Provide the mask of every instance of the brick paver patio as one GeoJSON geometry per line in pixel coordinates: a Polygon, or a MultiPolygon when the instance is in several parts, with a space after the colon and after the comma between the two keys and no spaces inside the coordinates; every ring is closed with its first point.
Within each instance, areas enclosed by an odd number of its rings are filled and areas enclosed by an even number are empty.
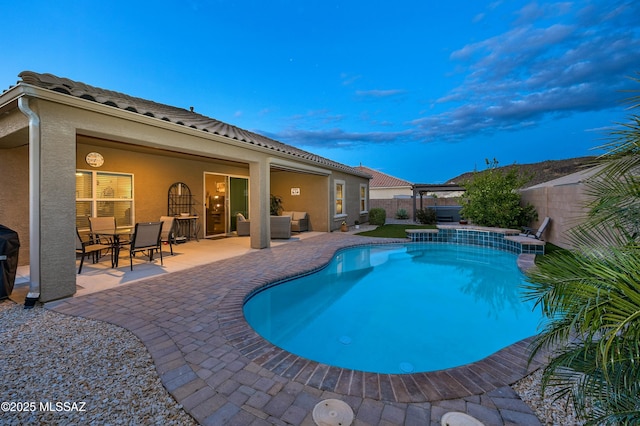
{"type": "Polygon", "coordinates": [[[332,398],[343,400],[354,410],[356,425],[439,425],[442,415],[449,411],[461,411],[473,416],[487,425],[541,425],[534,413],[509,386],[537,367],[539,362],[527,367],[527,343],[520,342],[481,361],[467,366],[430,373],[398,375],[364,373],[332,367],[298,357],[271,345],[255,333],[245,321],[242,312],[243,298],[253,289],[271,282],[313,270],[324,266],[340,248],[371,242],[390,242],[339,233],[329,233],[271,248],[84,296],[48,303],[46,307],[61,313],[106,321],[130,330],[145,344],[151,354],[163,384],[170,393],[201,425],[313,425],[312,412],[315,405],[322,400],[332,398]]]}

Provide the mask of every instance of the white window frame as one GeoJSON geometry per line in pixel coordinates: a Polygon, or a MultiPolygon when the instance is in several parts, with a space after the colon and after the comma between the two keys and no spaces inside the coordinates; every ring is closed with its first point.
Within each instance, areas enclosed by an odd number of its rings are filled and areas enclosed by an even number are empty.
{"type": "Polygon", "coordinates": [[[131,227],[136,223],[135,218],[135,193],[134,189],[135,187],[134,174],[132,173],[112,172],[104,170],[97,170],[77,169],[77,172],[87,173],[91,173],[92,177],[92,197],[88,198],[82,198],[76,197],[76,202],[91,202],[91,216],[96,217],[98,209],[98,202],[131,202],[131,225],[124,225],[118,226],[127,228],[131,227]],[[131,198],[110,198],[99,197],[100,194],[97,185],[97,176],[101,174],[118,175],[131,177],[131,198]]]}
{"type": "Polygon", "coordinates": [[[334,218],[347,218],[346,207],[346,182],[343,180],[334,180],[334,218]],[[339,194],[338,188],[340,185],[342,188],[342,197],[338,198],[338,192],[339,194]],[[340,200],[342,208],[342,213],[338,213],[338,203],[340,200]]]}

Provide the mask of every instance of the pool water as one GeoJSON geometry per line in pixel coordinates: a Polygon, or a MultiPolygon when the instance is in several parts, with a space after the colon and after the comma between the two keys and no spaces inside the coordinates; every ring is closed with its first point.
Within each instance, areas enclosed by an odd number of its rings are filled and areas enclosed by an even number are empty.
{"type": "Polygon", "coordinates": [[[515,342],[536,334],[542,317],[541,312],[521,300],[519,287],[525,278],[516,265],[517,255],[485,247],[427,243],[411,243],[353,248],[339,252],[327,267],[315,273],[268,287],[250,296],[244,306],[244,315],[255,331],[272,343],[296,355],[333,366],[369,372],[396,374],[433,371],[463,365],[480,360],[515,342]]]}

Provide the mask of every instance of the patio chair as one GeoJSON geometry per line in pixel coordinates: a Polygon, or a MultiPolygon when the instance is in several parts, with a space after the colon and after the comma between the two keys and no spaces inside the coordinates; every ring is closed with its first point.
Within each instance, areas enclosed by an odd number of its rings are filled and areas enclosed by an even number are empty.
{"type": "Polygon", "coordinates": [[[97,263],[98,260],[103,249],[104,250],[108,250],[112,248],[111,245],[105,244],[97,244],[90,241],[83,241],[77,228],[76,229],[76,253],[81,255],[80,265],[78,270],[78,274],[80,274],[83,266],[84,258],[90,255],[93,255],[93,263],[97,263]]]}
{"type": "Polygon", "coordinates": [[[280,214],[283,216],[291,216],[291,232],[301,232],[309,230],[309,221],[307,212],[295,211],[284,211],[280,214]]]}
{"type": "Polygon", "coordinates": [[[270,216],[270,223],[271,239],[289,239],[291,236],[291,216],[270,216]]]}
{"type": "Polygon", "coordinates": [[[241,213],[237,213],[236,218],[236,231],[238,236],[249,236],[250,234],[250,221],[246,219],[244,215],[241,213]]]}
{"type": "Polygon", "coordinates": [[[160,255],[161,265],[163,265],[163,261],[161,245],[161,237],[163,222],[146,222],[144,223],[136,223],[134,233],[130,245],[130,267],[133,271],[133,258],[136,253],[147,251],[149,261],[153,261],[153,256],[154,252],[159,252],[160,255]]]}
{"type": "Polygon", "coordinates": [[[536,230],[532,228],[526,227],[523,228],[524,232],[518,235],[533,238],[539,240],[541,239],[542,235],[546,229],[549,224],[551,220],[549,217],[545,217],[545,218],[538,229],[536,230]]]}
{"type": "Polygon", "coordinates": [[[171,216],[161,216],[159,220],[163,223],[162,227],[161,240],[162,243],[168,243],[170,248],[171,255],[174,255],[172,246],[175,241],[175,232],[174,227],[175,221],[175,217],[171,216]]]}
{"type": "Polygon", "coordinates": [[[113,234],[116,228],[116,222],[115,217],[89,217],[89,223],[92,243],[97,244],[112,244],[112,241],[107,238],[103,236],[101,238],[100,234],[113,234]]]}

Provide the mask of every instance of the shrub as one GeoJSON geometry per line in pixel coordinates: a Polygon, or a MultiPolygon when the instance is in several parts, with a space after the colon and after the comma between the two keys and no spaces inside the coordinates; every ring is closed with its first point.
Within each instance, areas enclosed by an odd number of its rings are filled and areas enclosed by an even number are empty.
{"type": "Polygon", "coordinates": [[[416,219],[419,223],[426,224],[436,224],[437,220],[437,215],[435,209],[425,208],[427,209],[418,209],[416,212],[416,219]]]}
{"type": "Polygon", "coordinates": [[[384,209],[380,208],[373,208],[369,210],[369,223],[373,225],[384,225],[386,221],[386,212],[384,209]]]}
{"type": "Polygon", "coordinates": [[[408,219],[409,217],[408,212],[404,209],[402,208],[397,210],[396,217],[398,219],[408,219]]]}
{"type": "Polygon", "coordinates": [[[528,225],[538,217],[534,207],[529,204],[521,207],[521,197],[518,189],[525,183],[527,179],[518,175],[515,168],[505,172],[498,168],[498,162],[495,158],[493,161],[486,160],[488,170],[474,173],[473,178],[463,184],[466,190],[462,203],[461,215],[478,225],[491,227],[512,228],[517,228],[528,225]]]}

